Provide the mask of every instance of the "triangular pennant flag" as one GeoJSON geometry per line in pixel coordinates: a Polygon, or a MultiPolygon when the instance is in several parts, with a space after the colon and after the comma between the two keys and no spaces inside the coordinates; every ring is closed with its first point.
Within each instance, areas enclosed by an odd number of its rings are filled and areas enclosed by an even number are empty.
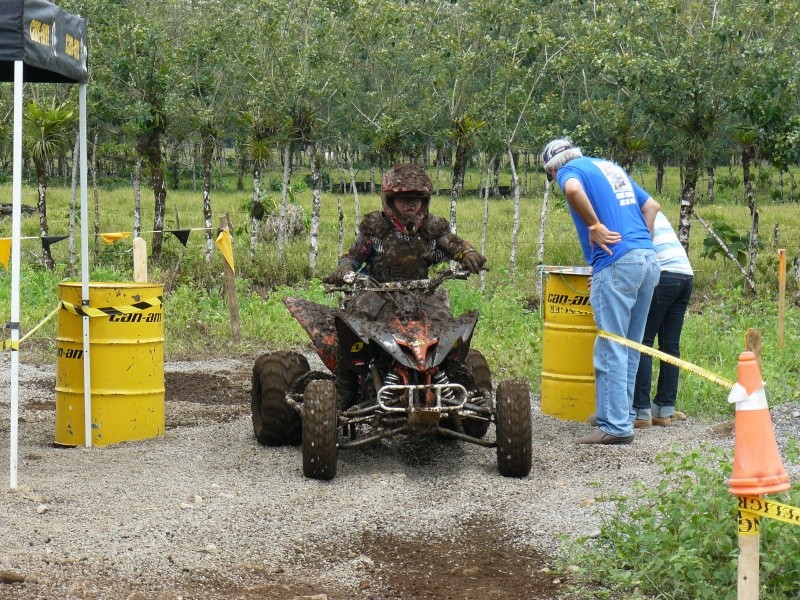
{"type": "Polygon", "coordinates": [[[100,236],[106,244],[113,244],[120,239],[130,237],[131,234],[128,232],[111,232],[99,234],[100,236]]]}
{"type": "Polygon", "coordinates": [[[227,229],[223,229],[219,234],[215,242],[223,256],[233,272],[235,272],[233,252],[232,249],[232,237],[230,233],[227,229]]]}
{"type": "Polygon", "coordinates": [[[7,271],[9,267],[9,263],[11,248],[11,238],[0,238],[0,264],[1,262],[7,271]]]}
{"type": "Polygon", "coordinates": [[[188,238],[190,234],[191,230],[189,229],[179,229],[177,230],[167,230],[167,233],[173,234],[181,243],[186,248],[188,238]]]}
{"type": "Polygon", "coordinates": [[[43,249],[47,249],[51,245],[58,242],[68,238],[68,235],[61,236],[41,236],[42,245],[43,249]]]}

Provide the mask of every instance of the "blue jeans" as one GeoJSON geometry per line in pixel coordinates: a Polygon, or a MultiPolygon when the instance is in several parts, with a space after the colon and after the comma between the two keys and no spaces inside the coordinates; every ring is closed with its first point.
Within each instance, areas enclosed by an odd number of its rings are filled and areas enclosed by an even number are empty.
{"type": "MultiPolygon", "coordinates": [[[[680,358],[680,339],[685,315],[693,288],[693,275],[662,271],[660,280],[654,292],[646,324],[642,344],[652,347],[656,336],[658,337],[658,349],[677,358],[680,358]]],[[[656,395],[653,401],[653,416],[668,417],[673,415],[676,401],[680,368],[660,361],[656,395]]],[[[636,379],[633,405],[635,409],[651,409],[650,397],[652,377],[652,358],[647,355],[642,355],[636,379]]]]}
{"type": "MultiPolygon", "coordinates": [[[[654,249],[633,249],[607,267],[592,275],[590,299],[597,328],[626,338],[636,342],[641,342],[654,289],[659,280],[660,269],[654,249]]],[[[635,413],[632,407],[634,388],[639,360],[639,352],[613,341],[597,337],[594,346],[593,357],[596,391],[596,418],[601,431],[616,436],[632,436],[635,413]]]]}

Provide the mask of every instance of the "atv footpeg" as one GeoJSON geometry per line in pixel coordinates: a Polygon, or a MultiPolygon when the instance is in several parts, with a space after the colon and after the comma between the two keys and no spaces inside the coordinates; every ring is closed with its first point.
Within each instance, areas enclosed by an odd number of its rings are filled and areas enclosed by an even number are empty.
{"type": "Polygon", "coordinates": [[[386,385],[380,388],[377,395],[377,400],[380,408],[388,412],[406,412],[423,411],[440,413],[457,411],[463,408],[468,399],[468,392],[462,385],[455,383],[419,385],[386,385]],[[447,402],[442,402],[445,397],[447,402]]]}

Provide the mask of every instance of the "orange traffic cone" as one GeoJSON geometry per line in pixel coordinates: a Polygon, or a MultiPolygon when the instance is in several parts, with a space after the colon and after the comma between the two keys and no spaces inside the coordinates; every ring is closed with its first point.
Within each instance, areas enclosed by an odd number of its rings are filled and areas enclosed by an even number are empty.
{"type": "Polygon", "coordinates": [[[788,478],[779,455],[773,426],[768,408],[763,382],[755,355],[746,350],[739,355],[737,382],[730,393],[728,401],[735,404],[735,438],[733,475],[728,484],[730,493],[739,496],[753,496],[784,491],[790,488],[788,478]]]}

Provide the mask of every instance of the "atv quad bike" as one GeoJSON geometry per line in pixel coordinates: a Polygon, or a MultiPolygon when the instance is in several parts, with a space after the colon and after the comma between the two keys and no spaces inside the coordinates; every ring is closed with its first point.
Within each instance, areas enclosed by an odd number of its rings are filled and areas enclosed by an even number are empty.
{"type": "Polygon", "coordinates": [[[307,360],[299,353],[285,351],[261,355],[254,364],[252,382],[252,421],[256,439],[265,445],[302,444],[303,470],[306,477],[328,481],[336,476],[338,450],[359,447],[399,434],[418,435],[440,435],[496,449],[498,469],[503,476],[526,477],[531,469],[531,416],[528,386],[523,380],[506,380],[499,382],[493,403],[490,369],[482,353],[468,347],[478,318],[477,310],[453,318],[445,292],[436,290],[446,279],[465,279],[469,273],[447,270],[434,279],[379,283],[355,272],[342,287],[326,287],[326,292],[344,291],[343,308],[336,309],[298,298],[285,298],[285,305],[309,335],[329,372],[311,371],[307,360]],[[336,373],[353,388],[346,402],[337,398],[336,373]],[[346,365],[337,365],[339,345],[346,350],[346,365]],[[495,423],[496,440],[484,439],[491,422],[495,423]]]}

